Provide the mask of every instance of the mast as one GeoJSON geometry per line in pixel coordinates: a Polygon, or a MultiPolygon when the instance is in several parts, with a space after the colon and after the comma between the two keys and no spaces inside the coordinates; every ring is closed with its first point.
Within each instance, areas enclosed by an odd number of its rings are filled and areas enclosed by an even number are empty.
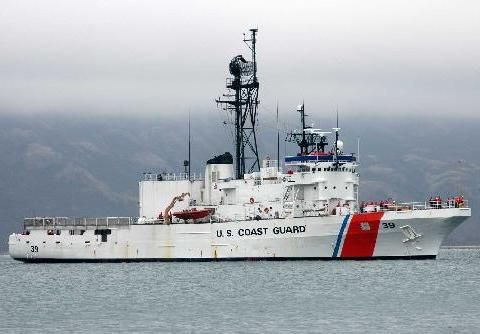
{"type": "Polygon", "coordinates": [[[278,106],[278,102],[277,100],[276,113],[277,133],[277,168],[279,171],[280,167],[280,140],[279,117],[278,106]]]}
{"type": "Polygon", "coordinates": [[[340,129],[339,126],[338,107],[337,105],[336,116],[336,127],[332,129],[335,131],[335,142],[334,151],[335,165],[335,169],[338,169],[339,164],[338,161],[338,149],[339,131],[340,129]]]}
{"type": "Polygon", "coordinates": [[[236,178],[239,179],[243,178],[244,174],[259,170],[260,167],[255,128],[257,118],[258,96],[259,83],[257,76],[256,49],[256,35],[259,29],[250,29],[250,37],[248,40],[245,36],[243,40],[251,52],[251,61],[247,61],[241,54],[232,59],[229,65],[229,70],[233,78],[227,78],[227,93],[222,95],[225,99],[217,98],[216,103],[222,105],[223,109],[234,115],[235,139],[235,164],[236,178]]]}
{"type": "Polygon", "coordinates": [[[189,110],[188,128],[188,180],[191,181],[191,114],[189,110]]]}
{"type": "Polygon", "coordinates": [[[185,178],[191,181],[191,136],[190,129],[191,131],[190,122],[190,112],[189,110],[188,121],[188,159],[183,161],[184,171],[185,178]]]}
{"type": "Polygon", "coordinates": [[[302,155],[304,155],[308,154],[307,151],[305,131],[305,113],[304,102],[302,102],[301,109],[300,108],[302,127],[302,145],[303,143],[302,150],[302,155]]]}
{"type": "Polygon", "coordinates": [[[301,155],[307,155],[310,153],[308,149],[309,145],[309,141],[307,140],[306,129],[307,128],[305,123],[306,121],[306,117],[305,110],[304,102],[303,101],[301,105],[297,107],[297,111],[300,112],[302,128],[301,137],[302,138],[299,144],[299,145],[301,149],[301,155]]]}

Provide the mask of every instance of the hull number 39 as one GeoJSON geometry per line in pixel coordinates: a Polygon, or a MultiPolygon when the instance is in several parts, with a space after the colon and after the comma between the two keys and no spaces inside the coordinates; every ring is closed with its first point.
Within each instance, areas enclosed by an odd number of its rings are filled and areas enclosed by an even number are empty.
{"type": "Polygon", "coordinates": [[[394,229],[395,227],[395,223],[391,222],[383,222],[382,225],[383,228],[388,229],[394,229]]]}
{"type": "Polygon", "coordinates": [[[31,252],[34,253],[38,252],[39,250],[38,246],[31,246],[31,252]]]}

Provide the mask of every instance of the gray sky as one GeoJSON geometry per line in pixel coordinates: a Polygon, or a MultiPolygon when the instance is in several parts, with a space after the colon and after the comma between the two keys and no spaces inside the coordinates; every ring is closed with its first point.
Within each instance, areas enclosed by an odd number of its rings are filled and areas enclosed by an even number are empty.
{"type": "Polygon", "coordinates": [[[36,113],[45,112],[72,113],[83,112],[139,115],[156,113],[169,114],[190,109],[205,111],[217,110],[213,99],[223,93],[228,62],[235,54],[248,53],[241,40],[250,27],[259,27],[258,54],[261,89],[262,112],[273,112],[277,98],[283,110],[292,109],[304,98],[309,109],[332,111],[338,106],[343,113],[360,114],[367,112],[415,115],[419,112],[476,116],[480,107],[480,1],[357,1],[180,1],[144,1],[140,0],[82,1],[17,1],[0,0],[0,113],[17,112],[36,113]]]}

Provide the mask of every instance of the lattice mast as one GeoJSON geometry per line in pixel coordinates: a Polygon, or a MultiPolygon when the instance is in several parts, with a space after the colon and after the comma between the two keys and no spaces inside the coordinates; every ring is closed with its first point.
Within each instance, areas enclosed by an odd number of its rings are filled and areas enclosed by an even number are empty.
{"type": "Polygon", "coordinates": [[[257,119],[258,95],[259,84],[257,76],[256,49],[256,35],[259,29],[250,29],[250,38],[246,38],[245,35],[243,40],[251,52],[251,60],[247,61],[241,54],[232,59],[229,65],[229,70],[233,78],[227,78],[226,86],[228,90],[227,94],[223,94],[223,99],[220,98],[216,99],[217,104],[222,105],[223,109],[230,113],[234,116],[235,138],[235,158],[236,178],[239,179],[243,178],[244,174],[259,170],[260,165],[257,144],[255,127],[257,119]]]}

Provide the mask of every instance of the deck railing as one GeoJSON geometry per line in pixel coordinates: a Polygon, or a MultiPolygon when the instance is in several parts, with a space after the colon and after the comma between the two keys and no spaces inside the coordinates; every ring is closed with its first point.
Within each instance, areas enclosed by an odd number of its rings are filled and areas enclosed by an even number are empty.
{"type": "Polygon", "coordinates": [[[135,224],[139,219],[135,217],[107,217],[91,218],[85,217],[81,218],[65,217],[35,217],[31,218],[24,218],[24,227],[41,227],[45,228],[66,227],[76,227],[99,226],[103,227],[116,226],[121,226],[135,224]]]}
{"type": "Polygon", "coordinates": [[[439,202],[435,201],[415,202],[410,202],[396,203],[394,202],[390,203],[386,203],[382,205],[376,205],[374,204],[366,205],[362,208],[362,212],[368,212],[391,211],[405,211],[420,210],[437,209],[460,208],[468,208],[468,201],[464,200],[460,203],[459,204],[452,200],[448,201],[443,201],[439,202]]]}
{"type": "Polygon", "coordinates": [[[146,181],[180,181],[189,180],[194,181],[203,180],[202,174],[191,173],[189,178],[188,173],[144,173],[143,176],[143,180],[146,181]]]}

